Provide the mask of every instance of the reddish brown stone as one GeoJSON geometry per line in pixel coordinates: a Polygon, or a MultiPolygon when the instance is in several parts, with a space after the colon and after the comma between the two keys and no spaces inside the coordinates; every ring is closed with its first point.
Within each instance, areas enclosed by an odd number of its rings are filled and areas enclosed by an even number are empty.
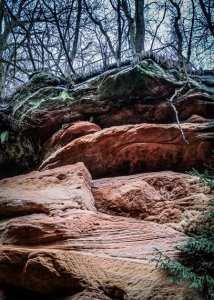
{"type": "Polygon", "coordinates": [[[95,205],[99,211],[113,215],[117,215],[164,223],[170,223],[168,222],[178,223],[176,227],[184,231],[190,222],[199,213],[194,209],[199,206],[198,200],[208,200],[211,196],[209,188],[196,183],[196,177],[185,174],[167,171],[163,172],[146,173],[136,175],[111,178],[107,178],[94,180],[92,186],[92,190],[95,200],[95,205]],[[187,223],[187,214],[189,218],[187,223]]]}
{"type": "Polygon", "coordinates": [[[84,136],[77,139],[55,152],[42,163],[39,169],[41,170],[53,168],[82,161],[86,166],[94,178],[98,178],[106,176],[111,176],[126,175],[136,173],[167,170],[180,171],[185,172],[193,168],[200,169],[213,162],[213,151],[214,146],[213,129],[213,124],[208,123],[204,124],[193,124],[190,123],[181,125],[188,143],[184,141],[179,128],[177,124],[165,125],[161,125],[145,124],[120,126],[102,130],[93,135],[84,136]]]}
{"type": "Polygon", "coordinates": [[[88,171],[82,163],[76,163],[78,164],[66,166],[62,168],[55,168],[54,170],[42,172],[35,171],[26,175],[22,175],[11,178],[7,178],[0,181],[0,215],[3,216],[13,215],[14,216],[26,214],[32,214],[36,213],[40,214],[53,215],[71,209],[84,209],[92,211],[96,211],[94,204],[94,201],[90,186],[91,184],[91,177],[88,171]]]}
{"type": "Polygon", "coordinates": [[[79,122],[74,123],[65,125],[63,128],[58,131],[49,139],[44,143],[41,149],[41,158],[42,160],[46,158],[54,152],[60,148],[64,146],[75,139],[79,137],[84,136],[88,134],[94,133],[101,130],[101,129],[98,125],[88,122],[79,121],[79,122]]]}
{"type": "MultiPolygon", "coordinates": [[[[173,247],[175,241],[183,241],[186,237],[183,233],[179,232],[164,224],[157,223],[118,216],[111,216],[96,211],[90,188],[90,176],[82,163],[72,166],[67,166],[41,172],[35,172],[0,181],[0,212],[1,216],[0,227],[0,283],[27,288],[29,290],[52,295],[63,293],[75,294],[85,289],[95,290],[100,299],[106,300],[99,290],[112,299],[118,296],[123,297],[128,300],[157,299],[160,295],[164,300],[170,295],[170,300],[184,295],[199,300],[203,299],[197,291],[188,290],[188,283],[180,285],[174,289],[171,284],[164,280],[165,274],[154,269],[154,265],[147,260],[154,256],[154,247],[158,248],[168,255],[176,257],[176,253],[173,247]]],[[[147,175],[143,188],[147,188],[147,194],[159,185],[160,180],[147,175]]],[[[164,188],[158,197],[167,198],[164,188]]],[[[81,299],[81,294],[75,295],[73,299],[81,299]]],[[[84,291],[82,297],[87,296],[91,293],[84,291]]],[[[176,194],[175,185],[172,194],[176,194]]],[[[162,184],[168,183],[166,179],[162,184]]]]}
{"type": "Polygon", "coordinates": [[[203,123],[210,122],[214,122],[214,119],[207,119],[199,115],[195,114],[191,115],[186,121],[186,122],[191,123],[203,123]]]}

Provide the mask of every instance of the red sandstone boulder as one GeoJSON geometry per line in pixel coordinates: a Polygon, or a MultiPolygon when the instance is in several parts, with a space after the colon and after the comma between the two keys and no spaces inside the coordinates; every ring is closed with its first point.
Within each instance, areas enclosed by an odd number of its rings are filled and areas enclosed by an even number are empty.
{"type": "Polygon", "coordinates": [[[14,216],[26,214],[38,214],[39,216],[44,214],[49,215],[60,214],[60,213],[70,209],[84,209],[92,211],[96,211],[94,204],[94,199],[91,190],[91,177],[88,171],[82,163],[78,163],[75,165],[71,165],[43,172],[36,171],[28,174],[29,175],[22,175],[12,178],[7,178],[0,181],[0,215],[3,216],[13,215],[14,216]]]}
{"type": "MultiPolygon", "coordinates": [[[[146,260],[154,256],[153,249],[158,248],[168,255],[176,256],[173,246],[175,241],[183,241],[187,236],[163,224],[104,214],[96,211],[90,187],[90,176],[82,163],[71,166],[67,166],[41,172],[35,172],[0,181],[0,213],[1,217],[0,226],[0,284],[23,287],[33,291],[55,296],[61,293],[68,293],[72,295],[86,289],[94,291],[104,300],[118,297],[129,300],[156,299],[160,297],[171,300],[177,297],[191,296],[195,299],[202,300],[200,294],[195,290],[188,290],[188,283],[177,286],[175,290],[172,284],[164,280],[165,274],[156,269],[146,260]],[[101,290],[106,296],[101,297],[101,290]]],[[[75,295],[73,299],[84,299],[83,293],[75,295]]],[[[85,291],[86,296],[91,294],[85,291]]],[[[150,183],[152,189],[152,177],[150,183]]],[[[142,188],[147,188],[145,184],[142,188]]],[[[164,193],[160,196],[164,198],[164,193]]]]}
{"type": "Polygon", "coordinates": [[[169,255],[173,255],[172,247],[174,242],[183,240],[185,236],[166,226],[148,222],[119,217],[114,217],[92,212],[74,210],[56,217],[34,215],[16,218],[0,225],[5,228],[1,233],[1,241],[8,245],[1,246],[0,253],[0,281],[14,286],[21,286],[31,290],[47,294],[53,294],[65,292],[72,294],[88,287],[96,289],[101,288],[110,296],[118,289],[122,295],[128,299],[154,299],[158,294],[166,299],[167,295],[172,296],[195,295],[195,299],[202,299],[195,291],[187,290],[188,284],[183,284],[173,289],[171,284],[165,281],[163,272],[154,270],[154,266],[144,259],[153,256],[153,247],[157,247],[169,255]]]}
{"type": "Polygon", "coordinates": [[[101,129],[98,125],[88,122],[79,121],[79,122],[74,123],[70,124],[66,124],[63,128],[58,131],[49,139],[44,143],[41,149],[41,160],[45,159],[50,155],[57,150],[61,148],[70,142],[79,137],[84,136],[88,134],[94,133],[101,130],[101,129]]]}
{"type": "Polygon", "coordinates": [[[184,232],[186,228],[198,214],[197,210],[194,209],[200,205],[199,200],[208,200],[211,196],[209,188],[196,183],[196,177],[185,174],[167,171],[163,172],[146,173],[135,175],[112,178],[107,178],[94,180],[92,184],[92,190],[95,200],[95,205],[99,211],[113,215],[117,215],[135,218],[162,223],[177,223],[173,226],[184,232]]]}
{"type": "Polygon", "coordinates": [[[120,126],[102,130],[94,134],[78,138],[55,152],[42,163],[39,170],[51,169],[57,167],[82,161],[86,166],[94,178],[98,178],[108,176],[126,175],[134,173],[168,170],[181,171],[190,170],[193,168],[200,169],[209,164],[213,161],[214,137],[212,123],[198,124],[181,124],[188,144],[184,140],[177,124],[165,125],[161,125],[145,124],[120,126]]]}

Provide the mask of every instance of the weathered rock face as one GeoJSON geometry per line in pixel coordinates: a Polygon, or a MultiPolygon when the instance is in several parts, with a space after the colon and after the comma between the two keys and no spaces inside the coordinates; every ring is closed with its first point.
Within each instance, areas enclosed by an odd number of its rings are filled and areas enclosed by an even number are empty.
{"type": "MultiPolygon", "coordinates": [[[[56,136],[52,138],[53,134],[70,124],[77,121],[87,121],[92,120],[102,128],[130,124],[151,123],[160,124],[169,124],[176,121],[175,108],[181,122],[212,122],[214,118],[214,75],[189,75],[188,79],[176,70],[166,70],[151,60],[145,60],[136,65],[117,68],[69,88],[69,83],[61,78],[42,72],[33,76],[14,96],[9,105],[0,104],[0,134],[5,130],[16,137],[14,141],[10,140],[7,148],[0,149],[0,161],[1,171],[0,178],[28,172],[36,168],[39,160],[40,148],[50,138],[46,149],[42,148],[42,160],[49,152],[48,148],[53,146],[54,140],[62,134],[62,140],[65,133],[59,131],[56,136]],[[32,145],[33,153],[26,144],[25,140],[32,145]],[[21,151],[22,155],[12,155],[21,151]],[[14,168],[9,169],[12,163],[14,168]]],[[[62,145],[70,139],[63,140],[62,145]]],[[[54,149],[58,148],[57,141],[54,149]]],[[[68,135],[72,131],[68,130],[68,135]]]]}
{"type": "MultiPolygon", "coordinates": [[[[176,258],[177,254],[173,247],[175,241],[183,241],[186,237],[185,233],[197,216],[198,199],[202,199],[206,202],[210,197],[209,190],[196,184],[193,177],[168,170],[184,172],[193,168],[201,169],[213,162],[214,136],[214,75],[189,75],[187,85],[187,78],[175,70],[165,70],[151,60],[145,60],[136,65],[115,69],[70,88],[63,79],[44,73],[36,74],[16,94],[7,106],[0,105],[0,133],[7,129],[10,135],[8,142],[0,144],[0,176],[5,177],[12,174],[29,171],[41,159],[40,172],[36,171],[25,175],[0,180],[0,297],[8,299],[8,289],[22,288],[26,291],[40,293],[36,299],[51,300],[57,296],[57,300],[97,299],[104,300],[116,299],[137,300],[173,300],[177,298],[191,297],[195,300],[203,300],[198,290],[188,289],[188,283],[176,286],[164,280],[166,274],[156,269],[148,260],[154,256],[154,248],[158,248],[168,255],[176,258]],[[186,139],[186,143],[177,124],[176,110],[186,139]],[[159,173],[145,173],[132,176],[129,174],[165,170],[159,173]],[[103,176],[129,175],[125,177],[103,178],[103,176]],[[13,166],[14,173],[7,166],[9,162],[13,166]]],[[[9,300],[15,299],[9,296],[9,300]]]]}
{"type": "MultiPolygon", "coordinates": [[[[56,169],[53,171],[48,171],[41,173],[36,171],[31,173],[28,175],[22,175],[18,177],[4,179],[1,181],[0,198],[0,214],[4,216],[13,215],[18,215],[38,213],[50,215],[71,209],[84,209],[92,211],[96,211],[93,197],[91,193],[90,186],[91,177],[89,173],[82,163],[79,163],[73,166],[67,166],[61,169],[56,169]]],[[[36,238],[33,234],[32,238],[36,238]]]]}
{"type": "MultiPolygon", "coordinates": [[[[42,73],[33,77],[14,98],[12,105],[13,130],[21,131],[28,129],[44,142],[49,134],[50,135],[60,129],[62,125],[80,120],[89,120],[92,116],[96,123],[103,128],[118,125],[143,123],[141,122],[168,123],[176,121],[175,114],[168,100],[174,94],[175,90],[183,87],[186,83],[186,78],[174,70],[165,70],[151,60],[146,60],[133,67],[130,66],[109,71],[97,77],[75,86],[68,91],[60,80],[47,74],[42,73]]],[[[188,80],[189,85],[186,85],[183,95],[176,97],[173,102],[179,114],[180,121],[185,120],[193,114],[197,114],[208,119],[214,118],[214,76],[209,75],[207,79],[203,79],[203,85],[200,85],[201,80],[200,76],[190,76],[188,80]],[[189,89],[192,93],[187,93],[189,89]],[[195,92],[191,91],[193,87],[195,92]]]]}
{"type": "Polygon", "coordinates": [[[194,207],[200,206],[198,200],[209,199],[210,195],[210,191],[208,187],[197,185],[195,177],[185,174],[166,171],[164,172],[145,173],[136,175],[113,178],[106,178],[94,180],[92,184],[92,190],[95,200],[95,205],[99,211],[112,215],[117,215],[135,218],[162,223],[177,223],[172,225],[181,231],[185,231],[189,224],[198,214],[194,207]]]}
{"type": "Polygon", "coordinates": [[[54,153],[41,164],[40,169],[49,169],[68,164],[72,164],[82,160],[94,178],[98,178],[106,176],[114,176],[144,172],[153,171],[171,170],[178,171],[186,171],[191,170],[193,166],[198,169],[204,168],[204,164],[208,165],[213,161],[214,135],[213,131],[214,129],[213,124],[183,124],[182,127],[189,145],[183,139],[180,130],[176,124],[168,125],[154,125],[150,124],[130,125],[114,127],[100,131],[94,134],[78,138],[54,153]]]}
{"type": "MultiPolygon", "coordinates": [[[[187,236],[163,224],[157,224],[153,222],[108,215],[97,211],[93,196],[90,187],[92,178],[82,163],[40,172],[35,172],[0,181],[0,213],[1,217],[0,226],[0,284],[9,284],[13,286],[20,286],[30,290],[50,295],[77,294],[68,299],[87,299],[91,294],[102,300],[113,299],[166,299],[171,300],[177,297],[191,296],[195,299],[203,299],[196,290],[189,290],[186,283],[173,288],[171,283],[163,280],[164,273],[154,269],[153,265],[146,260],[154,255],[153,248],[158,248],[171,256],[176,256],[176,252],[172,249],[174,241],[182,241],[187,236]]],[[[141,188],[146,194],[148,190],[146,184],[155,187],[161,182],[160,178],[147,175],[143,177],[144,183],[141,188]]],[[[172,194],[176,194],[174,183],[168,179],[168,190],[172,189],[172,194]]],[[[182,176],[170,173],[172,179],[182,181],[182,176]]],[[[160,197],[166,198],[167,192],[159,191],[160,197]]],[[[127,178],[121,179],[128,185],[131,179],[127,178]]],[[[194,190],[193,183],[189,180],[190,189],[194,190]]],[[[130,194],[130,201],[137,202],[130,194]]],[[[201,189],[201,193],[209,191],[201,189]]],[[[97,186],[100,181],[94,181],[97,186]]],[[[195,189],[199,193],[201,188],[195,189]]]]}
{"type": "Polygon", "coordinates": [[[84,136],[88,134],[94,133],[101,130],[101,128],[97,125],[93,123],[80,121],[75,123],[65,125],[63,128],[58,131],[49,139],[43,144],[41,151],[41,158],[42,160],[46,158],[54,152],[67,144],[73,140],[79,137],[84,136]]]}
{"type": "Polygon", "coordinates": [[[131,68],[127,68],[115,74],[108,76],[106,80],[101,83],[98,89],[99,94],[101,99],[119,99],[125,97],[129,99],[141,97],[145,100],[158,100],[165,99],[173,94],[175,87],[179,87],[178,78],[172,74],[168,73],[158,65],[151,60],[146,60],[131,68]]]}

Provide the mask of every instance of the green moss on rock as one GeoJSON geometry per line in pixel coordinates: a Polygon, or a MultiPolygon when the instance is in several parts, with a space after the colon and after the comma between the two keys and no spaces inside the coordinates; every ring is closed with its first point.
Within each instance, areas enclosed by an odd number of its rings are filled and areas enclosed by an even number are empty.
{"type": "Polygon", "coordinates": [[[45,72],[41,72],[39,73],[34,75],[29,82],[30,85],[38,85],[40,84],[48,86],[55,86],[59,85],[61,81],[60,80],[59,78],[51,74],[45,72]]]}
{"type": "Polygon", "coordinates": [[[120,71],[117,74],[108,76],[106,80],[102,83],[100,85],[98,89],[100,100],[110,98],[116,99],[126,97],[130,97],[145,96],[150,93],[152,98],[154,97],[153,88],[154,87],[161,82],[162,87],[169,85],[173,86],[177,80],[172,73],[171,75],[154,62],[149,59],[141,62],[133,67],[129,67],[120,71]]]}
{"type": "Polygon", "coordinates": [[[57,77],[47,73],[43,72],[36,74],[25,84],[23,86],[20,90],[15,96],[13,100],[14,103],[17,103],[21,101],[21,102],[33,93],[45,87],[56,86],[60,84],[60,80],[57,77]]]}
{"type": "Polygon", "coordinates": [[[46,112],[50,112],[54,110],[62,108],[64,106],[73,106],[73,98],[67,91],[65,92],[59,90],[53,87],[44,87],[31,94],[26,97],[24,97],[18,101],[15,102],[13,106],[13,116],[16,121],[14,128],[20,127],[18,128],[24,127],[20,124],[27,118],[28,119],[29,127],[31,122],[29,122],[30,119],[34,119],[37,114],[40,115],[46,112]]]}

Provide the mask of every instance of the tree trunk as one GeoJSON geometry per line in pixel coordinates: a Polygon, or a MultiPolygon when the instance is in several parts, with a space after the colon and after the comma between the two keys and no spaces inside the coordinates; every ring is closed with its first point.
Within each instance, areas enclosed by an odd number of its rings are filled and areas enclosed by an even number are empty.
{"type": "Polygon", "coordinates": [[[72,65],[73,65],[73,61],[75,57],[77,52],[77,48],[79,39],[80,23],[81,22],[82,6],[82,0],[78,0],[78,9],[77,13],[75,29],[73,45],[72,50],[70,54],[70,57],[72,65]]]}
{"type": "Polygon", "coordinates": [[[181,18],[181,17],[180,2],[178,4],[172,0],[169,0],[171,4],[175,7],[176,11],[176,16],[174,18],[174,27],[175,33],[177,37],[177,51],[178,59],[179,63],[183,64],[183,53],[182,55],[183,49],[183,37],[180,29],[179,22],[181,18]]]}
{"type": "Polygon", "coordinates": [[[135,0],[135,13],[136,31],[135,40],[136,50],[137,54],[138,54],[145,50],[144,48],[145,34],[145,30],[144,11],[144,0],[135,0]]]}
{"type": "Polygon", "coordinates": [[[199,3],[202,11],[205,17],[207,24],[207,26],[211,33],[214,38],[214,23],[212,21],[212,9],[213,7],[211,3],[211,0],[208,1],[208,7],[207,9],[203,0],[199,0],[199,3]]]}

